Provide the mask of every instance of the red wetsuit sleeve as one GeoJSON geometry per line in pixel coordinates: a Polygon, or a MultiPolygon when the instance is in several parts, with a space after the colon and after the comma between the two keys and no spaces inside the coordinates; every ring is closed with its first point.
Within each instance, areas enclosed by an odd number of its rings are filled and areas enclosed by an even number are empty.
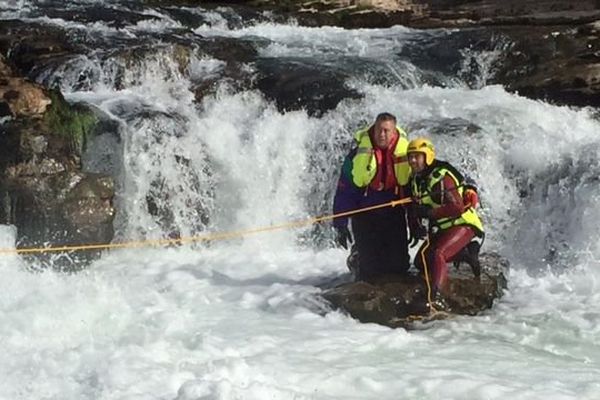
{"type": "Polygon", "coordinates": [[[447,174],[446,174],[442,180],[437,184],[435,186],[432,191],[434,193],[439,193],[441,206],[432,210],[432,215],[433,219],[448,218],[453,218],[458,217],[463,213],[464,209],[463,199],[460,195],[453,179],[447,174]]]}

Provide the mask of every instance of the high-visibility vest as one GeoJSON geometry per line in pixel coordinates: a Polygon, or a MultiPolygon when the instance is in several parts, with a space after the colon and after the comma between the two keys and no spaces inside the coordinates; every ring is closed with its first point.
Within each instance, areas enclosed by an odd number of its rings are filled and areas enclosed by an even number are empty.
{"type": "MultiPolygon", "coordinates": [[[[373,145],[369,136],[369,127],[358,131],[355,135],[355,139],[358,145],[356,154],[352,160],[352,171],[351,169],[353,183],[360,188],[367,187],[375,177],[377,172],[377,162],[373,145]]],[[[396,127],[399,137],[393,152],[394,160],[394,174],[398,185],[403,186],[409,183],[411,169],[408,163],[407,154],[408,141],[406,133],[400,128],[396,127]]]]}
{"type": "MultiPolygon", "coordinates": [[[[449,169],[442,167],[437,167],[429,174],[427,182],[423,185],[418,185],[414,176],[411,183],[411,189],[414,196],[420,199],[421,204],[430,206],[435,209],[442,205],[435,202],[432,197],[433,189],[440,181],[442,186],[438,189],[442,198],[444,190],[443,183],[443,179],[445,175],[450,176],[454,181],[457,190],[461,198],[464,190],[463,185],[449,169]]],[[[469,225],[475,228],[478,234],[483,234],[484,231],[482,223],[474,208],[469,207],[458,217],[450,217],[442,218],[432,221],[432,225],[444,230],[456,225],[469,225]]]]}

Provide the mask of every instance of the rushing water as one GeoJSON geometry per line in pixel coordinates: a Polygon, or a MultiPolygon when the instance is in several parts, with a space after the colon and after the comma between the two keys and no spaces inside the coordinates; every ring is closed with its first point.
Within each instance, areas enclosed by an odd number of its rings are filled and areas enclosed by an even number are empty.
{"type": "MultiPolygon", "coordinates": [[[[113,173],[118,181],[118,214],[115,224],[118,240],[162,238],[175,231],[183,236],[257,228],[330,212],[335,180],[353,131],[385,109],[396,114],[411,136],[426,135],[434,139],[439,156],[470,172],[481,185],[482,211],[488,233],[485,247],[509,258],[512,267],[507,294],[484,315],[437,322],[424,331],[394,330],[372,324],[361,324],[318,301],[319,283],[345,273],[345,252],[331,247],[331,230],[306,227],[264,233],[191,247],[109,251],[82,273],[67,275],[53,272],[31,273],[25,259],[4,255],[0,260],[0,365],[1,399],[600,399],[600,201],[599,124],[591,110],[577,110],[526,99],[485,83],[505,45],[501,42],[487,49],[455,49],[460,62],[432,69],[406,55],[412,46],[445,38],[449,31],[418,31],[399,27],[371,30],[302,27],[258,14],[244,18],[231,8],[148,8],[134,2],[37,2],[0,0],[0,18],[48,24],[65,30],[90,50],[51,68],[35,71],[37,81],[59,85],[70,100],[91,103],[114,121],[113,130],[93,140],[84,158],[87,169],[113,173]],[[194,50],[184,70],[177,61],[173,43],[193,43],[199,37],[228,37],[253,44],[264,63],[293,58],[313,65],[336,66],[350,77],[342,84],[363,94],[362,99],[347,99],[317,117],[302,110],[283,112],[257,90],[236,90],[226,82],[197,103],[193,87],[221,73],[226,63],[194,50]],[[128,62],[117,55],[130,46],[151,48],[128,62]]],[[[14,246],[16,234],[11,226],[0,229],[1,248],[14,246]]]]}

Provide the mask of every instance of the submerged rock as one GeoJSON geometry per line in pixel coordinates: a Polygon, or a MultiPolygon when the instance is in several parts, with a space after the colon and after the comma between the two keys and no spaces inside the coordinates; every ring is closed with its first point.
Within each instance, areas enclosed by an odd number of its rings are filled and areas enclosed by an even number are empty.
{"type": "Polygon", "coordinates": [[[449,291],[444,297],[447,308],[442,315],[430,315],[428,304],[428,292],[426,284],[420,276],[414,275],[410,276],[392,275],[381,276],[369,282],[357,282],[345,283],[333,288],[325,290],[321,295],[336,308],[343,310],[357,320],[367,323],[372,322],[392,327],[412,328],[414,320],[435,319],[440,316],[459,315],[475,315],[484,310],[491,308],[495,299],[501,297],[507,285],[508,261],[493,253],[485,253],[480,256],[482,271],[480,278],[476,278],[467,266],[452,270],[449,279],[449,291]]]}

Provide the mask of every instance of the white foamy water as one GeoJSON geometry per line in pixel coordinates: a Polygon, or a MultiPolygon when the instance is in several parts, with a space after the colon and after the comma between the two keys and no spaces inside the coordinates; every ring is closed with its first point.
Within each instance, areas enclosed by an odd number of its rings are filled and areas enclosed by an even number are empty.
{"type": "Polygon", "coordinates": [[[262,49],[262,55],[278,57],[290,56],[297,57],[313,57],[321,55],[348,55],[373,58],[389,56],[389,51],[393,49],[399,50],[406,39],[410,37],[409,29],[399,26],[386,29],[365,29],[351,30],[335,27],[325,27],[315,28],[298,26],[293,24],[287,25],[272,23],[261,23],[238,29],[229,29],[220,22],[213,25],[203,25],[193,31],[196,33],[208,36],[225,36],[239,38],[260,38],[272,41],[266,48],[262,49]]]}
{"type": "MultiPolygon", "coordinates": [[[[146,53],[122,74],[123,63],[85,56],[39,78],[53,83],[59,74],[68,98],[93,104],[117,122],[122,148],[119,167],[117,232],[120,240],[163,237],[175,230],[186,236],[261,227],[328,213],[343,153],[354,129],[384,110],[394,112],[412,136],[427,135],[435,141],[439,156],[470,172],[481,185],[482,211],[488,233],[484,249],[501,252],[512,264],[508,293],[490,310],[477,317],[462,317],[434,323],[428,329],[413,331],[359,323],[319,301],[319,284],[345,273],[345,251],[313,245],[306,227],[178,248],[147,248],[108,252],[83,272],[72,275],[28,272],[30,261],[13,255],[0,256],[0,377],[0,399],[459,399],[596,399],[600,397],[600,258],[598,218],[600,188],[597,183],[600,123],[588,112],[524,99],[497,86],[437,88],[420,85],[417,71],[400,71],[402,78],[415,82],[415,89],[374,85],[355,77],[351,83],[365,99],[344,101],[321,117],[309,117],[304,111],[280,112],[257,91],[233,92],[224,86],[198,103],[194,101],[193,83],[220,72],[220,61],[193,56],[186,70],[174,61],[169,45],[146,53]],[[76,85],[77,70],[91,70],[84,88],[76,85]],[[468,134],[460,127],[464,121],[480,127],[468,134]],[[153,197],[160,215],[149,212],[148,197],[153,197]]],[[[333,28],[307,29],[281,24],[278,29],[255,27],[252,34],[273,39],[271,46],[286,46],[333,33],[333,28]]],[[[402,27],[388,30],[347,32],[369,44],[370,36],[411,32],[402,27]]],[[[0,248],[14,247],[16,233],[10,227],[1,227],[0,248]]],[[[333,49],[344,48],[342,31],[332,43],[333,49]]]]}

